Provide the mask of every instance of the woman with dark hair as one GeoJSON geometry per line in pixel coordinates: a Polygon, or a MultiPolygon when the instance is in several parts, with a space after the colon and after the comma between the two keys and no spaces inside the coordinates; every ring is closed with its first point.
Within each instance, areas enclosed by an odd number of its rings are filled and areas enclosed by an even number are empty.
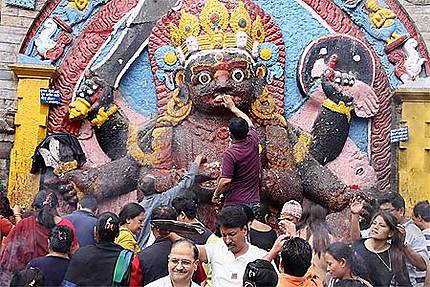
{"type": "Polygon", "coordinates": [[[397,219],[387,212],[379,212],[374,217],[370,229],[370,238],[357,240],[352,247],[358,256],[365,264],[367,271],[359,275],[368,280],[374,286],[388,287],[391,286],[411,286],[408,273],[406,266],[406,261],[403,247],[405,235],[399,231],[397,219]]]}
{"type": "Polygon", "coordinates": [[[120,221],[116,214],[109,212],[105,212],[100,215],[95,226],[95,231],[96,245],[88,245],[79,249],[72,258],[62,286],[66,287],[87,286],[129,286],[130,267],[133,256],[133,252],[124,249],[120,246],[114,243],[115,238],[119,235],[120,221]]]}
{"type": "Polygon", "coordinates": [[[127,203],[121,210],[119,214],[120,225],[121,225],[118,237],[116,238],[115,243],[121,246],[125,249],[132,250],[136,255],[140,250],[140,248],[136,241],[136,237],[141,229],[143,228],[144,216],[145,212],[144,208],[140,205],[136,203],[127,203]]]}
{"type": "Polygon", "coordinates": [[[249,228],[249,240],[251,244],[256,246],[267,251],[271,249],[277,238],[277,233],[270,226],[266,224],[270,212],[268,208],[265,204],[261,203],[251,209],[250,207],[244,206],[244,210],[247,215],[248,219],[252,219],[249,228]]]}
{"type": "Polygon", "coordinates": [[[355,257],[355,255],[351,246],[344,243],[338,242],[330,245],[327,249],[325,254],[325,258],[327,265],[327,276],[325,281],[325,286],[330,287],[334,287],[335,283],[341,280],[354,280],[359,281],[368,287],[373,287],[370,283],[363,279],[357,276],[360,265],[355,257]]]}
{"type": "Polygon", "coordinates": [[[323,207],[314,203],[304,208],[301,220],[298,225],[297,235],[309,242],[313,250],[312,265],[313,270],[321,279],[326,275],[327,267],[324,257],[325,251],[330,244],[330,243],[334,241],[334,237],[326,221],[327,210],[323,207]]]}
{"type": "MultiPolygon", "coordinates": [[[[46,255],[48,252],[48,243],[49,233],[52,228],[57,225],[67,225],[76,235],[72,223],[58,216],[57,208],[58,204],[57,196],[52,192],[41,190],[36,195],[31,206],[36,209],[36,214],[28,217],[18,222],[3,242],[3,247],[0,254],[0,282],[9,282],[11,274],[24,269],[28,262],[34,258],[46,255]]],[[[78,245],[75,235],[71,253],[77,249],[78,245]]]]}

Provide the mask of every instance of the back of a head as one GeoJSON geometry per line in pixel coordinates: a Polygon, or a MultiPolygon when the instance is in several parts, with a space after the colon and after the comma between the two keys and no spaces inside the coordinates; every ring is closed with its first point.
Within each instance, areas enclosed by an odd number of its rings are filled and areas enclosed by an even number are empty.
{"type": "Polygon", "coordinates": [[[55,193],[44,190],[40,190],[35,196],[32,203],[32,207],[37,210],[37,222],[46,227],[51,229],[55,226],[55,222],[54,218],[57,213],[56,209],[58,206],[58,199],[55,193]]]}
{"type": "Polygon", "coordinates": [[[92,195],[86,195],[79,199],[79,205],[83,208],[91,210],[92,212],[96,212],[98,208],[98,206],[97,199],[92,195]]]}
{"type": "Polygon", "coordinates": [[[17,273],[13,276],[9,286],[12,287],[40,287],[45,286],[45,282],[46,278],[45,276],[40,269],[31,267],[32,268],[27,268],[17,273]]]}
{"type": "Polygon", "coordinates": [[[233,205],[231,206],[227,206],[223,208],[220,212],[217,217],[217,223],[218,223],[220,227],[229,228],[238,228],[236,227],[243,228],[247,223],[247,217],[241,205],[233,205]]]}
{"type": "Polygon", "coordinates": [[[421,201],[416,204],[413,209],[413,213],[415,217],[421,217],[424,221],[429,222],[430,222],[430,205],[429,201],[425,200],[426,201],[421,201]]]}
{"type": "Polygon", "coordinates": [[[128,219],[132,219],[138,216],[142,213],[146,211],[144,209],[140,204],[132,202],[131,203],[127,203],[127,204],[123,206],[119,214],[120,225],[126,224],[128,219]]]}
{"type": "Polygon", "coordinates": [[[49,247],[52,251],[65,254],[69,253],[70,251],[73,240],[73,233],[69,227],[61,225],[57,225],[50,231],[49,240],[49,247]]]}
{"type": "Polygon", "coordinates": [[[144,174],[146,175],[141,176],[137,186],[137,190],[141,192],[146,196],[148,196],[155,193],[156,191],[156,181],[155,177],[149,174],[144,174]]]}
{"type": "Polygon", "coordinates": [[[111,212],[105,212],[101,214],[100,215],[95,225],[98,237],[98,241],[99,243],[106,242],[114,242],[115,238],[119,235],[119,231],[120,225],[119,217],[115,214],[111,212]]]}
{"type": "Polygon", "coordinates": [[[363,283],[357,280],[351,279],[345,279],[337,281],[334,285],[334,287],[365,287],[367,286],[363,283]]]}
{"type": "Polygon", "coordinates": [[[259,259],[248,263],[245,270],[243,281],[243,287],[276,287],[278,283],[278,276],[276,271],[272,264],[268,261],[263,259],[259,259]]]}
{"type": "Polygon", "coordinates": [[[243,210],[247,218],[247,219],[248,222],[252,222],[255,218],[254,212],[252,208],[246,205],[242,205],[243,210]]]}
{"type": "Polygon", "coordinates": [[[401,208],[405,209],[405,201],[404,199],[399,193],[395,192],[387,192],[389,193],[382,194],[378,199],[379,206],[380,205],[387,203],[391,203],[396,210],[397,208],[397,210],[401,208]]]}
{"type": "Polygon", "coordinates": [[[177,214],[174,208],[170,206],[164,205],[165,206],[160,206],[153,209],[151,216],[151,220],[176,220],[177,218],[177,214]]]}
{"type": "Polygon", "coordinates": [[[229,130],[235,140],[241,140],[246,138],[249,130],[249,128],[248,124],[243,118],[235,117],[229,120],[229,130]]]}
{"type": "Polygon", "coordinates": [[[263,203],[260,203],[260,205],[252,209],[254,213],[255,219],[266,224],[267,218],[270,214],[270,210],[267,204],[263,203]]]}
{"type": "Polygon", "coordinates": [[[177,197],[172,201],[172,205],[176,211],[179,216],[182,212],[183,212],[187,218],[191,220],[196,218],[197,212],[197,205],[194,200],[187,198],[181,197],[177,197]]]}
{"type": "Polygon", "coordinates": [[[287,239],[281,252],[281,256],[283,268],[285,273],[294,276],[299,277],[303,277],[306,273],[311,265],[312,255],[312,251],[311,247],[307,241],[303,239],[298,237],[287,239]]]}

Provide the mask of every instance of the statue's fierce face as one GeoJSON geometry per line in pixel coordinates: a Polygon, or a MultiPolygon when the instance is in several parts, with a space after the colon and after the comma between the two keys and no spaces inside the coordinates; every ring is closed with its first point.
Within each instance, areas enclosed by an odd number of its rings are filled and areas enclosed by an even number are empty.
{"type": "Polygon", "coordinates": [[[222,111],[220,105],[213,101],[219,95],[227,94],[232,96],[236,105],[243,110],[248,110],[252,101],[255,97],[255,88],[258,83],[256,81],[256,74],[254,70],[255,65],[247,53],[238,51],[237,49],[227,49],[223,50],[212,50],[199,52],[193,55],[188,59],[184,73],[184,84],[182,88],[186,89],[195,109],[207,113],[213,114],[222,111]]]}

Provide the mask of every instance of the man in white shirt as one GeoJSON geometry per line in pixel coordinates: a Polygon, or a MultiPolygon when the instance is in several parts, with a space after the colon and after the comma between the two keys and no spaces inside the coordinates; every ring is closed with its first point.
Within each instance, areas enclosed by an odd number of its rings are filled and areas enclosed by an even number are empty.
{"type": "Polygon", "coordinates": [[[211,264],[212,270],[212,281],[213,287],[233,287],[242,286],[243,278],[247,264],[257,259],[262,259],[266,256],[267,252],[254,246],[247,242],[246,237],[248,232],[247,223],[247,219],[242,206],[236,205],[223,207],[217,218],[223,240],[199,246],[200,258],[203,262],[211,264]]]}
{"type": "Polygon", "coordinates": [[[200,287],[196,283],[192,282],[192,277],[194,273],[197,269],[198,260],[199,256],[199,251],[194,243],[186,239],[182,239],[173,243],[168,259],[168,265],[169,275],[161,278],[152,282],[147,285],[149,287],[200,287]]]}

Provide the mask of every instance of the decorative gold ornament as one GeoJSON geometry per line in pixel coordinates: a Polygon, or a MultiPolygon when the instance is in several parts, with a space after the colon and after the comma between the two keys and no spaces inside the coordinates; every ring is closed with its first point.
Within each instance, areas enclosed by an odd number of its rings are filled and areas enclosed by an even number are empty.
{"type": "Polygon", "coordinates": [[[263,43],[265,38],[265,32],[263,24],[262,24],[260,16],[257,16],[255,21],[253,22],[251,36],[252,34],[252,38],[260,43],[263,43]]]}
{"type": "Polygon", "coordinates": [[[258,118],[264,120],[274,120],[281,126],[285,127],[287,124],[285,118],[281,115],[276,112],[276,105],[273,97],[269,93],[267,87],[265,87],[262,94],[251,104],[251,112],[258,118]]]}
{"type": "Polygon", "coordinates": [[[232,12],[230,20],[230,25],[234,32],[238,32],[240,31],[245,32],[250,35],[251,29],[252,21],[249,14],[246,9],[243,2],[239,2],[239,4],[237,8],[232,12]]]}
{"type": "Polygon", "coordinates": [[[174,124],[172,125],[176,125],[183,121],[189,114],[191,111],[192,107],[192,103],[189,99],[185,104],[180,98],[179,95],[180,91],[178,87],[173,93],[172,97],[169,101],[167,105],[167,109],[166,113],[158,118],[157,121],[159,123],[168,122],[174,124]]]}
{"type": "Polygon", "coordinates": [[[182,12],[178,27],[172,23],[170,25],[170,38],[174,46],[181,49],[185,57],[188,57],[192,52],[206,50],[229,48],[243,48],[251,54],[255,42],[260,43],[264,42],[265,34],[264,27],[259,16],[256,17],[255,21],[252,21],[244,3],[240,1],[234,11],[230,15],[228,10],[224,4],[217,0],[209,0],[205,5],[200,13],[199,17],[192,15],[186,12],[182,12]],[[235,33],[229,32],[230,28],[235,33]]]}
{"type": "Polygon", "coordinates": [[[353,109],[353,107],[351,106],[346,106],[344,102],[342,101],[341,101],[337,104],[331,100],[329,99],[325,99],[322,105],[322,106],[334,112],[341,113],[339,114],[344,114],[347,118],[348,123],[350,122],[351,118],[351,112],[353,109]]]}

